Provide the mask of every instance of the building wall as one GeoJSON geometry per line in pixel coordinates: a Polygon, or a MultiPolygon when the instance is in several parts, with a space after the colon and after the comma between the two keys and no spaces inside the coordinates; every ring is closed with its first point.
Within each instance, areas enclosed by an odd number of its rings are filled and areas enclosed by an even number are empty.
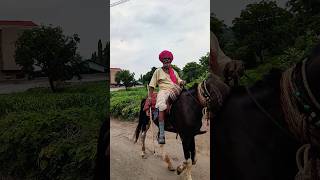
{"type": "Polygon", "coordinates": [[[115,76],[117,72],[121,71],[121,69],[117,68],[110,68],[110,84],[117,84],[115,80],[115,76]]]}
{"type": "Polygon", "coordinates": [[[21,72],[21,67],[16,64],[15,59],[15,48],[16,50],[15,44],[17,40],[21,34],[25,29],[29,29],[33,27],[15,26],[6,26],[2,25],[0,28],[1,32],[0,36],[0,47],[1,45],[0,52],[0,80],[9,79],[15,79],[17,73],[21,72]]]}
{"type": "Polygon", "coordinates": [[[3,74],[1,70],[3,69],[3,65],[2,50],[2,29],[0,29],[0,80],[3,79],[3,74]]]}

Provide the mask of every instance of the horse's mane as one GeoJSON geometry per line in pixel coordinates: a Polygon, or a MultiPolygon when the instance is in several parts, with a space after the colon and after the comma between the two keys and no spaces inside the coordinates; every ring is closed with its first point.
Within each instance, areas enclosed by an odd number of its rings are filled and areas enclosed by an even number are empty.
{"type": "Polygon", "coordinates": [[[283,71],[281,69],[277,68],[272,68],[268,73],[264,75],[262,79],[253,84],[253,87],[262,87],[269,86],[275,88],[275,87],[279,87],[279,81],[281,77],[283,71]]]}
{"type": "MultiPolygon", "coordinates": [[[[186,88],[183,89],[181,93],[188,93],[188,96],[190,94],[196,97],[197,97],[198,93],[197,92],[198,83],[196,83],[191,87],[186,89],[186,88]]],[[[179,95],[178,99],[180,97],[179,95]]]]}
{"type": "MultiPolygon", "coordinates": [[[[279,87],[279,81],[281,77],[282,73],[282,70],[278,68],[272,68],[268,73],[264,75],[262,79],[257,81],[253,84],[247,87],[254,88],[263,88],[270,87],[275,88],[279,87]]],[[[245,93],[246,93],[246,86],[242,85],[240,86],[234,87],[231,89],[232,93],[240,94],[245,93]]]]}

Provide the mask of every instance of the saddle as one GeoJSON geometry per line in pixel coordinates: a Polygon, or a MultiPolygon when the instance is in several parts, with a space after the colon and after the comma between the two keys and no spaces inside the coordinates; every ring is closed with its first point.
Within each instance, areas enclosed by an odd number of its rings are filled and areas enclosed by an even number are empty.
{"type": "MultiPolygon", "coordinates": [[[[154,106],[156,105],[157,93],[155,92],[153,92],[151,99],[151,105],[149,101],[147,101],[145,102],[143,110],[146,112],[150,110],[149,109],[151,106],[152,119],[157,126],[158,126],[159,109],[154,106]]],[[[173,120],[174,122],[173,116],[169,115],[171,114],[171,108],[174,101],[169,97],[166,103],[167,103],[167,108],[165,111],[166,115],[165,122],[165,130],[171,132],[176,132],[176,130],[173,125],[173,120]]]]}

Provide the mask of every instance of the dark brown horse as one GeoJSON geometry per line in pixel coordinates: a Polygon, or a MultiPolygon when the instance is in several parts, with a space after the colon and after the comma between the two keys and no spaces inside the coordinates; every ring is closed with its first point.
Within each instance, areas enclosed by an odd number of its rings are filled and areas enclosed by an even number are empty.
{"type": "MultiPolygon", "coordinates": [[[[288,116],[283,110],[289,109],[280,101],[281,93],[280,81],[282,74],[280,71],[273,71],[261,81],[249,88],[241,87],[233,90],[215,119],[212,120],[211,143],[213,149],[212,156],[212,162],[213,170],[212,175],[213,179],[226,180],[275,180],[279,179],[284,180],[293,180],[298,171],[296,161],[296,153],[299,147],[304,143],[311,143],[305,141],[301,138],[294,131],[289,128],[290,125],[285,121],[288,116]]],[[[307,100],[298,106],[308,106],[320,117],[320,110],[311,99],[309,94],[306,89],[306,83],[314,98],[318,103],[320,99],[320,45],[318,45],[313,52],[307,59],[305,69],[302,62],[298,63],[293,70],[294,78],[293,83],[297,85],[299,93],[305,96],[307,100]],[[306,72],[306,80],[304,83],[301,75],[303,67],[306,72]]],[[[311,125],[307,125],[314,128],[313,135],[319,135],[320,129],[311,125]]],[[[320,120],[316,116],[315,120],[320,120]]]]}
{"type": "MultiPolygon", "coordinates": [[[[201,83],[199,92],[196,84],[193,88],[187,90],[183,90],[177,100],[173,103],[171,108],[170,117],[165,120],[165,130],[176,133],[179,135],[182,141],[184,155],[185,161],[182,165],[178,167],[177,171],[180,173],[185,169],[187,169],[189,173],[189,180],[191,177],[190,170],[191,164],[196,164],[195,136],[200,134],[200,130],[202,123],[202,111],[204,107],[199,99],[204,96],[208,96],[208,100],[213,98],[216,94],[215,95],[216,86],[219,82],[223,85],[220,89],[222,94],[221,96],[225,97],[229,88],[220,81],[217,81],[218,77],[214,75],[210,74],[206,80],[201,83]],[[223,87],[226,87],[225,91],[223,91],[223,87]]],[[[146,134],[149,128],[150,121],[149,118],[143,110],[145,99],[141,102],[139,122],[135,132],[137,142],[141,131],[142,137],[142,156],[146,155],[145,154],[145,145],[144,145],[146,134]]],[[[164,160],[168,163],[168,167],[171,171],[174,169],[171,164],[169,156],[166,154],[163,155],[164,160]]],[[[207,108],[210,110],[213,110],[213,105],[207,108]]],[[[158,122],[156,118],[155,123],[158,126],[158,122]]]]}

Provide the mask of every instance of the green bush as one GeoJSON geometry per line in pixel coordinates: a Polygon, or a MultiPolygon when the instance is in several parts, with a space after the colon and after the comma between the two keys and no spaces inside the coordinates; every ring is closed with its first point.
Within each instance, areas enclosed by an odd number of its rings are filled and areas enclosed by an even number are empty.
{"type": "Polygon", "coordinates": [[[138,117],[140,109],[140,106],[141,100],[147,96],[147,92],[146,88],[131,88],[127,90],[129,91],[120,90],[120,91],[111,92],[110,110],[110,114],[115,117],[118,117],[125,120],[133,120],[138,117]]]}
{"type": "Polygon", "coordinates": [[[49,89],[43,88],[32,89],[28,92],[5,95],[0,95],[0,109],[1,113],[0,122],[0,163],[1,175],[7,176],[11,176],[23,179],[75,179],[92,178],[93,173],[97,142],[100,126],[103,120],[107,119],[108,97],[106,87],[104,83],[87,83],[82,85],[69,87],[62,92],[52,94],[49,89]]]}

